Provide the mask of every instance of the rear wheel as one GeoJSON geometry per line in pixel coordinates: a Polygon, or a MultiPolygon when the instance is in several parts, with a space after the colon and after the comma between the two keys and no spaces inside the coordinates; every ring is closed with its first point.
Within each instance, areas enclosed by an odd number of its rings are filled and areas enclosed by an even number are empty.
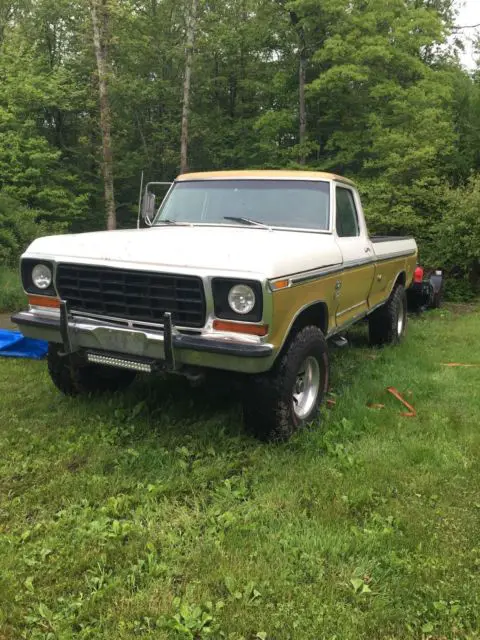
{"type": "Polygon", "coordinates": [[[388,344],[397,344],[401,341],[405,334],[407,325],[407,299],[405,290],[403,286],[399,284],[395,288],[387,302],[369,316],[369,336],[371,344],[377,346],[388,344]]]}
{"type": "Polygon", "coordinates": [[[244,419],[247,430],[259,439],[266,441],[279,441],[286,440],[296,431],[316,418],[328,386],[329,374],[329,363],[327,343],[320,329],[314,326],[309,326],[299,331],[290,343],[271,371],[260,375],[250,377],[245,383],[243,402],[244,419]]]}
{"type": "Polygon", "coordinates": [[[136,375],[134,371],[124,370],[100,365],[84,363],[76,354],[61,355],[61,346],[50,342],[48,352],[47,361],[49,374],[55,386],[66,395],[74,396],[82,394],[107,392],[111,392],[124,389],[132,383],[136,375]]]}

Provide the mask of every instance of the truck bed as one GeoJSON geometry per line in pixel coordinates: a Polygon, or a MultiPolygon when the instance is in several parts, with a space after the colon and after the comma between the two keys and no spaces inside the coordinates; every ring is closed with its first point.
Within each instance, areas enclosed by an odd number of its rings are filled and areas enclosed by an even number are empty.
{"type": "Polygon", "coordinates": [[[411,237],[399,236],[371,236],[370,240],[372,244],[374,253],[377,260],[385,260],[399,256],[411,256],[417,252],[417,247],[415,239],[411,237]]]}
{"type": "Polygon", "coordinates": [[[414,238],[410,236],[370,236],[370,241],[373,243],[377,243],[394,241],[403,240],[413,240],[414,238]]]}

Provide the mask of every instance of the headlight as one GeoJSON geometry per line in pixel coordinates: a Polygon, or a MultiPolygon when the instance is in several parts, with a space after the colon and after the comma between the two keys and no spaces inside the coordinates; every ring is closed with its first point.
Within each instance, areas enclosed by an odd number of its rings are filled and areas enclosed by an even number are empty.
{"type": "Polygon", "coordinates": [[[39,289],[44,290],[49,288],[52,283],[52,274],[51,270],[47,265],[43,264],[37,264],[32,271],[32,283],[39,289]]]}
{"type": "Polygon", "coordinates": [[[261,282],[254,280],[243,280],[227,278],[215,277],[212,280],[212,290],[215,316],[220,319],[258,323],[262,320],[263,314],[263,291],[261,282]]]}
{"type": "Polygon", "coordinates": [[[240,284],[232,287],[229,292],[228,297],[228,302],[231,309],[236,313],[243,315],[249,314],[254,309],[256,300],[254,291],[249,285],[240,284]]]}

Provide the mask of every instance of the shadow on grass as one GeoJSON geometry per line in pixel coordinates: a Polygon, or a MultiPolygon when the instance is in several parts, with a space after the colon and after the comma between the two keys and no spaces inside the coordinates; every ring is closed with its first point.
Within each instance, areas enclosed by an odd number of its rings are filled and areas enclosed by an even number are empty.
{"type": "MultiPolygon", "coordinates": [[[[241,439],[245,442],[259,443],[244,431],[241,406],[243,376],[217,371],[207,372],[205,380],[196,386],[181,376],[139,375],[134,383],[127,391],[114,394],[74,400],[80,405],[80,412],[91,415],[93,411],[106,423],[134,425],[130,432],[130,439],[148,438],[153,432],[161,445],[167,442],[171,445],[185,437],[199,439],[207,446],[215,443],[221,434],[224,438],[241,439]]],[[[331,384],[330,389],[334,396],[341,397],[345,391],[355,385],[359,375],[368,362],[382,360],[382,349],[373,349],[369,346],[367,322],[360,322],[347,332],[348,346],[340,349],[331,344],[331,384]]]]}
{"type": "Polygon", "coordinates": [[[89,415],[93,413],[104,423],[113,425],[118,434],[115,438],[116,443],[146,439],[154,433],[159,446],[180,444],[185,437],[201,440],[204,446],[213,446],[221,436],[234,440],[240,436],[247,440],[251,439],[244,433],[240,400],[240,387],[235,380],[224,376],[210,375],[201,385],[195,386],[181,376],[164,376],[159,375],[145,376],[139,375],[131,387],[123,392],[74,399],[73,402],[78,403],[80,412],[89,415]]]}
{"type": "MultiPolygon", "coordinates": [[[[124,392],[73,399],[80,413],[86,416],[96,415],[106,424],[113,424],[119,431],[122,442],[147,438],[154,433],[160,446],[167,443],[171,446],[185,437],[199,439],[207,446],[214,444],[220,436],[235,439],[241,438],[244,442],[259,443],[245,432],[241,407],[243,376],[213,371],[207,373],[205,380],[196,386],[181,376],[171,375],[139,375],[133,385],[124,392]],[[122,425],[129,425],[130,428],[122,430],[122,425]]],[[[331,346],[332,390],[341,394],[342,390],[353,385],[365,359],[364,353],[368,346],[368,333],[366,324],[362,323],[350,330],[347,337],[350,345],[342,349],[331,346]]]]}

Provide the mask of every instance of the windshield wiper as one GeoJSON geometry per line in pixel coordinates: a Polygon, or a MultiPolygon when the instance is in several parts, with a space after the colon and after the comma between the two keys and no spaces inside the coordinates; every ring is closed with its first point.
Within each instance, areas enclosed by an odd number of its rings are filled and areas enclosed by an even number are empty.
{"type": "Polygon", "coordinates": [[[271,228],[267,225],[261,222],[248,218],[244,217],[228,216],[224,216],[224,219],[236,222],[239,222],[247,225],[254,226],[258,226],[263,228],[270,229],[271,228]]]}
{"type": "Polygon", "coordinates": [[[185,221],[179,222],[174,220],[168,219],[161,219],[163,220],[158,220],[153,226],[163,225],[172,226],[191,226],[195,223],[189,222],[183,222],[185,221]]]}

